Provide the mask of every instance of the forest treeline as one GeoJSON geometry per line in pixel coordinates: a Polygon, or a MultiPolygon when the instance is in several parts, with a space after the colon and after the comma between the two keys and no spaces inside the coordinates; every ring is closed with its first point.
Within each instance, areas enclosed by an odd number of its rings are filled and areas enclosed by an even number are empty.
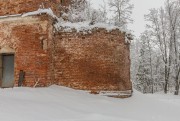
{"type": "Polygon", "coordinates": [[[149,14],[145,15],[145,20],[147,21],[146,30],[142,33],[140,37],[132,42],[131,47],[131,56],[132,64],[131,68],[133,84],[136,89],[144,93],[153,93],[159,91],[164,91],[164,93],[172,92],[176,95],[180,94],[179,93],[180,79],[180,0],[166,0],[164,5],[165,6],[157,9],[150,9],[149,14]]]}

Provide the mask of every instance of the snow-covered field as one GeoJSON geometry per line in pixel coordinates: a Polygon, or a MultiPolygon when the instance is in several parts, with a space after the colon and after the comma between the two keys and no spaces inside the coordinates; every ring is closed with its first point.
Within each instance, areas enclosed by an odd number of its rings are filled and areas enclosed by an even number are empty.
{"type": "Polygon", "coordinates": [[[119,99],[102,96],[96,95],[92,95],[86,92],[81,91],[77,91],[68,88],[56,86],[55,85],[47,88],[22,88],[4,89],[0,89],[0,121],[180,121],[180,116],[179,118],[180,110],[180,96],[166,95],[144,95],[138,92],[134,92],[133,97],[126,99],[119,99]]]}

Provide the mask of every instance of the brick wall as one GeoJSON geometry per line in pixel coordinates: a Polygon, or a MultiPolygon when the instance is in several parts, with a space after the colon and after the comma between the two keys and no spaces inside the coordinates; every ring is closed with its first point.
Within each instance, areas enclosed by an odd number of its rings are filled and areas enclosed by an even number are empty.
{"type": "MultiPolygon", "coordinates": [[[[20,14],[28,12],[35,11],[40,8],[41,5],[41,8],[43,4],[44,8],[52,8],[55,13],[57,13],[59,4],[61,3],[61,0],[0,0],[0,16],[7,15],[16,14],[20,14]]],[[[64,5],[69,5],[70,1],[69,3],[70,0],[64,0],[63,6],[64,5]]]]}
{"type": "Polygon", "coordinates": [[[40,17],[24,17],[26,18],[18,17],[13,17],[2,19],[0,19],[0,48],[2,48],[5,46],[7,46],[15,50],[15,86],[17,86],[19,76],[19,72],[20,70],[24,70],[26,74],[25,75],[25,81],[24,86],[34,86],[35,82],[39,79],[38,87],[39,86],[44,86],[48,85],[51,81],[50,82],[50,77],[46,76],[48,75],[50,76],[47,71],[50,67],[51,66],[48,66],[50,62],[49,60],[50,58],[48,54],[48,47],[44,47],[46,46],[44,45],[49,43],[49,39],[52,38],[49,33],[53,30],[50,29],[52,28],[49,23],[47,18],[49,18],[47,16],[44,16],[40,17]]]}
{"type": "Polygon", "coordinates": [[[47,86],[53,84],[57,84],[77,89],[98,91],[102,90],[107,91],[118,91],[131,90],[132,88],[130,80],[130,72],[129,45],[125,43],[125,33],[121,33],[119,30],[115,30],[108,32],[104,29],[94,29],[91,34],[82,35],[82,33],[72,32],[66,32],[60,31],[57,33],[53,33],[53,29],[51,21],[49,17],[45,16],[35,16],[33,17],[12,17],[0,19],[0,48],[7,46],[15,50],[15,86],[17,86],[19,75],[19,70],[24,70],[26,74],[24,86],[34,86],[37,80],[39,79],[39,82],[37,86],[47,86]]]}
{"type": "Polygon", "coordinates": [[[129,49],[129,45],[125,44],[124,32],[123,34],[118,30],[116,30],[109,32],[103,29],[94,29],[91,34],[84,35],[81,33],[71,32],[73,33],[63,32],[63,31],[56,34],[54,40],[54,49],[55,47],[54,56],[54,61],[55,71],[54,69],[55,77],[55,82],[60,85],[66,86],[77,89],[90,90],[96,90],[94,91],[103,90],[116,90],[114,91],[123,90],[131,90],[132,86],[130,80],[130,68],[129,49]]]}

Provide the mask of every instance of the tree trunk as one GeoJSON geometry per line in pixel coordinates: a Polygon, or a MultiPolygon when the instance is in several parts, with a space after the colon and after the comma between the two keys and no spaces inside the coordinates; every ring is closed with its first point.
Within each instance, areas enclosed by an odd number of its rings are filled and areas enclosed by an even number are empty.
{"type": "Polygon", "coordinates": [[[165,65],[165,80],[164,93],[167,94],[168,90],[168,78],[169,80],[168,73],[168,68],[166,64],[165,65]]]}
{"type": "Polygon", "coordinates": [[[165,82],[164,93],[167,94],[168,88],[168,84],[166,80],[165,82]]]}
{"type": "Polygon", "coordinates": [[[180,85],[179,80],[180,68],[179,69],[177,73],[175,82],[176,82],[174,95],[178,95],[179,93],[179,87],[180,85]]]}
{"type": "Polygon", "coordinates": [[[179,95],[179,83],[176,82],[175,90],[174,95],[179,95]]]}

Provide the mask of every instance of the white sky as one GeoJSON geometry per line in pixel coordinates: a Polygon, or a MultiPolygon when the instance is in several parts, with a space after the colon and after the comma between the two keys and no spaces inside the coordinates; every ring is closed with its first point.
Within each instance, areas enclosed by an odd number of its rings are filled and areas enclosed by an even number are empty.
{"type": "MultiPolygon", "coordinates": [[[[134,5],[134,7],[132,17],[134,21],[133,24],[129,25],[129,29],[133,30],[134,32],[134,34],[137,38],[145,29],[145,27],[146,23],[144,19],[144,14],[147,14],[149,9],[152,8],[158,8],[164,5],[165,0],[131,0],[131,3],[135,4],[134,5]]],[[[93,7],[98,8],[100,4],[104,3],[101,1],[103,0],[91,0],[91,2],[93,6],[93,7]]],[[[104,0],[107,2],[110,0],[104,0]]]]}

